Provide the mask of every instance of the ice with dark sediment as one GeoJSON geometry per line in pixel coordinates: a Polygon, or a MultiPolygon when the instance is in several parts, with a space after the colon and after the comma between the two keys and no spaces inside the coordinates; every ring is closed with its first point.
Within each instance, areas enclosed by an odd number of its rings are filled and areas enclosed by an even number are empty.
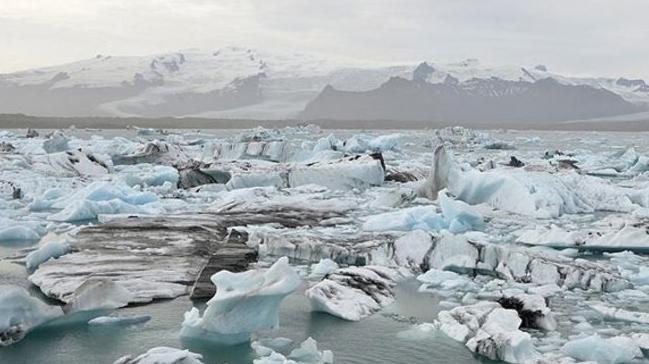
{"type": "Polygon", "coordinates": [[[370,266],[341,268],[326,275],[324,279],[308,289],[305,294],[309,300],[313,311],[322,311],[349,321],[356,321],[373,314],[394,301],[394,289],[400,274],[389,268],[369,265],[370,266]]]}
{"type": "MultiPolygon", "coordinates": [[[[351,132],[311,133],[311,128],[245,130],[242,134],[140,131],[135,136],[81,136],[73,130],[47,137],[24,138],[24,133],[0,133],[4,152],[0,152],[0,240],[21,245],[8,251],[7,263],[28,269],[29,279],[44,295],[62,302],[66,315],[56,321],[78,319],[93,326],[128,326],[146,318],[106,312],[87,313],[189,295],[194,298],[216,297],[220,293],[209,277],[256,273],[256,269],[285,255],[307,281],[306,295],[295,298],[317,310],[352,321],[362,320],[398,301],[402,276],[415,276],[419,286],[418,300],[430,300],[431,309],[443,311],[437,324],[421,322],[403,337],[420,338],[440,330],[458,339],[476,353],[497,360],[568,363],[586,359],[601,362],[637,361],[649,345],[645,335],[649,286],[647,223],[649,216],[649,174],[646,145],[624,135],[607,136],[616,143],[603,143],[601,135],[578,136],[497,131],[489,133],[461,128],[426,131],[401,131],[399,135],[374,132],[359,134],[351,132]],[[587,346],[600,345],[607,352],[585,353],[587,346]],[[622,351],[620,342],[632,349],[622,351]]],[[[236,311],[212,308],[209,313],[189,311],[184,330],[186,337],[208,337],[227,342],[247,341],[253,332],[275,326],[271,313],[262,326],[244,325],[236,311]],[[222,323],[235,318],[244,328],[222,323]]],[[[274,349],[256,360],[305,363],[324,361],[323,353],[308,342],[304,352],[317,359],[292,358],[289,351],[274,349]]],[[[123,362],[145,363],[149,360],[202,360],[182,350],[160,349],[123,362]]],[[[259,297],[245,289],[251,286],[231,279],[234,306],[245,312],[247,298],[259,297]]],[[[17,320],[26,324],[8,337],[18,338],[41,323],[17,320]]],[[[265,281],[260,274],[247,282],[265,281]]],[[[209,305],[224,308],[222,300],[209,305]]],[[[147,330],[149,324],[131,328],[147,330]]]]}

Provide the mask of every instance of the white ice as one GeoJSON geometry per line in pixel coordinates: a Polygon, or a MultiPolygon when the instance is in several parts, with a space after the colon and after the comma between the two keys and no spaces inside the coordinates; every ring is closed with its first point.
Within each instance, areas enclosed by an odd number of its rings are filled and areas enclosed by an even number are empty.
{"type": "Polygon", "coordinates": [[[62,309],[58,306],[50,306],[31,296],[24,288],[16,286],[0,285],[0,346],[6,346],[21,340],[27,333],[36,327],[63,315],[62,309]]]}
{"type": "Polygon", "coordinates": [[[565,354],[582,361],[592,361],[601,364],[614,364],[627,363],[636,358],[642,357],[642,353],[639,347],[632,339],[625,337],[614,337],[605,339],[596,334],[594,335],[576,339],[570,341],[563,346],[562,350],[565,354]]]}
{"type": "Polygon", "coordinates": [[[166,347],[155,347],[143,354],[134,358],[131,356],[125,356],[117,360],[112,364],[203,364],[203,359],[202,355],[189,351],[166,347]]]}
{"type": "Polygon", "coordinates": [[[332,351],[328,350],[318,350],[317,343],[315,340],[309,337],[296,348],[294,349],[286,356],[266,346],[261,342],[253,342],[251,345],[254,350],[259,357],[252,362],[255,364],[334,364],[334,356],[332,351]]]}
{"type": "Polygon", "coordinates": [[[68,243],[68,239],[64,236],[57,236],[53,235],[50,239],[47,235],[41,240],[40,245],[37,249],[29,253],[26,258],[26,267],[29,269],[35,269],[41,264],[51,259],[57,258],[64,255],[70,251],[70,244],[68,243]]]}
{"type": "Polygon", "coordinates": [[[211,278],[217,289],[215,296],[207,302],[207,307],[201,317],[198,309],[194,308],[185,313],[185,318],[182,324],[181,337],[198,339],[227,344],[235,344],[248,341],[251,334],[259,330],[273,329],[279,325],[278,311],[281,301],[300,285],[301,280],[293,268],[288,264],[288,258],[281,258],[268,269],[264,270],[251,270],[239,273],[224,271],[217,272],[211,278]]]}

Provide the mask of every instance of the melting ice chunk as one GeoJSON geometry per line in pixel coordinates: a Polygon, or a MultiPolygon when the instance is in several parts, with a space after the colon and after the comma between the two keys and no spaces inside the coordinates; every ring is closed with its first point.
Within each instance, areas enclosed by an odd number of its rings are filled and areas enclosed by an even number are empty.
{"type": "Polygon", "coordinates": [[[185,338],[194,338],[226,344],[235,344],[248,341],[252,333],[259,330],[276,328],[279,324],[278,311],[281,301],[298,287],[301,281],[298,275],[288,262],[288,258],[282,257],[267,270],[255,270],[239,273],[224,271],[217,272],[210,278],[217,288],[215,296],[207,302],[207,307],[202,317],[196,307],[185,313],[185,318],[182,324],[181,336],[185,338]]]}

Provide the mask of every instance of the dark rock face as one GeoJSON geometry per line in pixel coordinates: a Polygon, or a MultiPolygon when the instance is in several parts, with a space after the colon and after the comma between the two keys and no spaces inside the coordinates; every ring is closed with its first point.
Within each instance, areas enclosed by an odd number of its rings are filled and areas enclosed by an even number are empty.
{"type": "Polygon", "coordinates": [[[339,91],[331,87],[326,87],[317,98],[307,105],[301,116],[306,119],[369,120],[453,121],[462,122],[487,122],[491,121],[516,122],[544,122],[574,120],[625,114],[641,111],[641,107],[626,101],[616,94],[609,91],[586,86],[574,86],[564,85],[551,78],[543,79],[534,82],[520,81],[508,81],[500,79],[472,79],[458,84],[451,82],[436,84],[394,77],[376,89],[364,92],[339,91]]]}
{"type": "Polygon", "coordinates": [[[616,82],[617,85],[628,87],[646,87],[647,85],[644,80],[640,79],[633,79],[619,78],[616,82]]]}
{"type": "Polygon", "coordinates": [[[418,81],[425,82],[428,78],[435,70],[434,68],[429,65],[425,62],[422,62],[413,72],[413,81],[418,81]]]}

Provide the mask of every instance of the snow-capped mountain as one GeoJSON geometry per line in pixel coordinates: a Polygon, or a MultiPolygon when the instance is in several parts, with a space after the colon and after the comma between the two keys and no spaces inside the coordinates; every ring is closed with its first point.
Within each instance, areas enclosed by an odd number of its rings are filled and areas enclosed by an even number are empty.
{"type": "MultiPolygon", "coordinates": [[[[613,109],[616,114],[634,112],[636,105],[649,105],[649,86],[642,80],[599,78],[573,78],[552,73],[542,66],[528,68],[515,66],[487,67],[474,60],[450,64],[425,63],[399,64],[380,64],[355,60],[342,60],[308,54],[292,53],[274,53],[245,48],[229,47],[210,52],[191,50],[159,55],[138,57],[115,57],[98,55],[94,58],[63,65],[0,75],[0,113],[22,113],[34,115],[67,116],[197,116],[222,118],[277,119],[311,116],[315,117],[314,113],[304,112],[307,105],[317,99],[325,88],[349,92],[366,92],[378,89],[387,82],[396,77],[429,85],[445,85],[454,84],[465,92],[485,92],[496,98],[506,96],[524,85],[550,78],[565,86],[584,86],[611,92],[605,96],[619,96],[622,100],[612,100],[621,107],[613,109]],[[519,86],[511,88],[502,87],[504,81],[519,86]]],[[[604,116],[594,111],[593,116],[604,116]]],[[[325,113],[317,117],[329,117],[325,113]]]]}

